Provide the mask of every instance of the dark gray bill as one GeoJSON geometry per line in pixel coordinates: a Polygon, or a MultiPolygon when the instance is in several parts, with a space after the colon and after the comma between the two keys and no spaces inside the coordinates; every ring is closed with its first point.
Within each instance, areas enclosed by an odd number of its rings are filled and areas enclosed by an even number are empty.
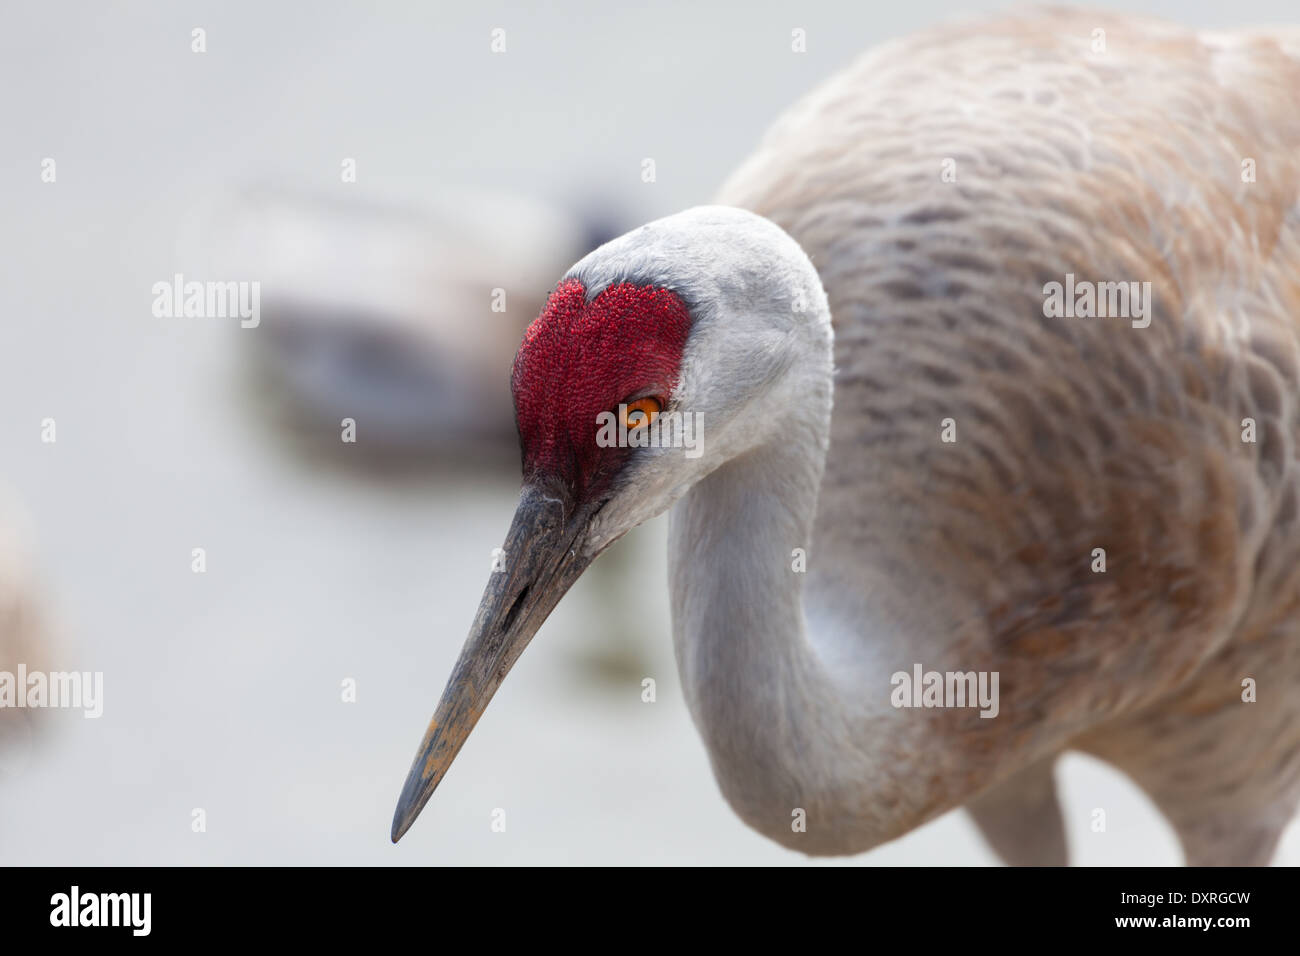
{"type": "Polygon", "coordinates": [[[559,492],[526,484],[504,544],[500,571],[492,572],[470,632],[408,774],[394,814],[391,837],[395,844],[409,829],[437,787],[504,678],[545,619],[591,561],[577,553],[579,540],[594,510],[588,506],[571,509],[559,492]]]}

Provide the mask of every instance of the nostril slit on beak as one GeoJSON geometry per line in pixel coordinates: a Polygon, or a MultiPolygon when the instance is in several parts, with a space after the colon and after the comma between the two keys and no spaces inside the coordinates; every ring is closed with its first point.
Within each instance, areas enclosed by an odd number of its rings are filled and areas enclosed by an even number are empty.
{"type": "Polygon", "coordinates": [[[530,591],[531,585],[525,585],[507,612],[502,623],[502,629],[507,632],[510,629],[519,613],[530,591]]]}

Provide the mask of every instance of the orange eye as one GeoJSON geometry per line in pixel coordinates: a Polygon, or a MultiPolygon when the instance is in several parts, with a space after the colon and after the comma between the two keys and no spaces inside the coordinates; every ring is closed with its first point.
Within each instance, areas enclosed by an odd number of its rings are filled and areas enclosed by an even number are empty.
{"type": "Polygon", "coordinates": [[[621,406],[622,424],[629,432],[647,425],[659,414],[662,406],[658,399],[652,397],[648,397],[621,406]]]}

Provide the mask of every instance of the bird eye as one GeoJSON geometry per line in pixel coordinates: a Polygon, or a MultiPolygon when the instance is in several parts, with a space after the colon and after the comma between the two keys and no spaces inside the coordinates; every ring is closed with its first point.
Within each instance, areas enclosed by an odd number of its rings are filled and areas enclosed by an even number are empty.
{"type": "Polygon", "coordinates": [[[646,397],[622,406],[622,425],[629,431],[643,427],[653,421],[660,411],[662,407],[658,399],[651,397],[646,397]]]}

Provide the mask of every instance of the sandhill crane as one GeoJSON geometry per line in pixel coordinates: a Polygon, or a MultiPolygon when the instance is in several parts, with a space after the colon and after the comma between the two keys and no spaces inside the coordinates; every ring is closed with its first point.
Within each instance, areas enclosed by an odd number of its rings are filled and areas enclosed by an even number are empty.
{"type": "Polygon", "coordinates": [[[493,577],[406,783],[393,821],[394,840],[410,827],[518,655],[573,580],[613,539],[670,506],[670,577],[675,649],[685,695],[725,798],[749,825],[781,844],[812,854],[854,854],[891,839],[950,809],[965,806],[1006,861],[1063,864],[1067,860],[1052,763],[1067,748],[1091,752],[1130,774],[1174,825],[1190,864],[1265,863],[1300,799],[1300,462],[1300,204],[1300,33],[1202,34],[1130,16],[1051,11],[937,29],[874,51],[790,110],[723,188],[720,203],[657,220],[598,249],[571,269],[525,336],[511,375],[524,463],[523,493],[505,543],[507,568],[493,577]],[[925,671],[1000,674],[1000,709],[992,720],[960,707],[908,708],[891,701],[891,674],[925,671]],[[700,415],[706,427],[700,458],[669,447],[600,447],[596,415],[612,408],[639,429],[657,412],[700,415]],[[1048,306],[1055,282],[1151,282],[1146,318],[1064,316],[1048,306]],[[793,571],[792,550],[807,549],[807,573],[793,571]]]}

